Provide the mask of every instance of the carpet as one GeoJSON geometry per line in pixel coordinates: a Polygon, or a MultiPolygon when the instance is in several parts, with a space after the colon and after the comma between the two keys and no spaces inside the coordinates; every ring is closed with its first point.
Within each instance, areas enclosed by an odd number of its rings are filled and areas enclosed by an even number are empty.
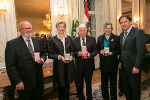
{"type": "MultiPolygon", "coordinates": [[[[96,82],[92,83],[92,90],[93,100],[102,100],[101,84],[101,83],[99,80],[98,82],[96,82]]],[[[142,90],[141,96],[141,100],[150,100],[150,95],[149,97],[150,90],[150,86],[144,90],[142,90]]],[[[78,100],[76,93],[76,91],[71,91],[72,96],[71,94],[70,99],[71,100],[78,100]]],[[[120,98],[119,96],[117,100],[126,100],[124,96],[123,96],[120,98]]],[[[86,94],[86,90],[85,92],[86,88],[84,85],[84,94],[86,94]]],[[[58,98],[54,98],[52,99],[48,99],[51,100],[58,100],[58,98]]]]}

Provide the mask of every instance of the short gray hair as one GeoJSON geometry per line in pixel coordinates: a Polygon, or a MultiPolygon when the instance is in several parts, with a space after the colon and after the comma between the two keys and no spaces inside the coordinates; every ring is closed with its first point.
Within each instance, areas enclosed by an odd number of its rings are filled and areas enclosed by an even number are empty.
{"type": "Polygon", "coordinates": [[[80,23],[79,28],[88,28],[84,25],[86,24],[81,24],[80,23]]]}
{"type": "Polygon", "coordinates": [[[26,21],[21,21],[18,25],[19,30],[20,29],[22,24],[27,23],[31,25],[32,26],[30,22],[26,21]]]}
{"type": "Polygon", "coordinates": [[[84,25],[86,24],[81,24],[80,23],[79,28],[86,28],[86,30],[87,32],[87,27],[84,25]]]}
{"type": "Polygon", "coordinates": [[[104,29],[109,25],[111,25],[111,29],[113,30],[112,23],[108,22],[107,21],[104,25],[104,29]]]}

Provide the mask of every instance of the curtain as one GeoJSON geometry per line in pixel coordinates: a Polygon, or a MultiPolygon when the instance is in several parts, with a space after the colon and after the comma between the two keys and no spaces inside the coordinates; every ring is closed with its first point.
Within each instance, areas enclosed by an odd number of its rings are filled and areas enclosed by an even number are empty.
{"type": "Polygon", "coordinates": [[[5,50],[5,46],[7,41],[12,39],[16,37],[17,37],[16,21],[15,9],[14,0],[0,0],[0,9],[6,9],[7,11],[3,14],[0,15],[0,68],[6,67],[5,66],[5,62],[4,58],[5,50]]]}
{"type": "Polygon", "coordinates": [[[121,2],[123,1],[119,0],[95,0],[95,7],[96,23],[96,38],[97,38],[104,33],[103,27],[104,29],[104,23],[109,22],[111,22],[113,26],[113,33],[117,35],[120,35],[121,29],[120,25],[119,24],[118,20],[121,15],[122,12],[121,11],[122,7],[121,9],[121,2]]]}
{"type": "Polygon", "coordinates": [[[113,27],[113,33],[117,35],[119,35],[121,31],[120,27],[117,25],[119,25],[118,20],[119,16],[120,18],[121,12],[121,0],[105,0],[103,3],[104,12],[103,15],[104,20],[103,18],[103,23],[110,22],[112,23],[113,27]]]}
{"type": "Polygon", "coordinates": [[[140,28],[146,27],[146,0],[140,0],[140,28]]]}
{"type": "MultiPolygon", "coordinates": [[[[78,6],[78,0],[50,0],[50,8],[51,16],[52,30],[52,36],[56,35],[57,34],[56,25],[57,21],[62,20],[64,20],[66,23],[67,24],[66,29],[66,35],[71,35],[71,30],[73,17],[74,15],[73,16],[74,12],[74,6],[78,6]],[[65,19],[59,19],[58,15],[59,9],[59,7],[63,7],[64,9],[64,13],[67,15],[63,18],[65,19]]],[[[78,12],[78,7],[76,9],[78,12]]]]}

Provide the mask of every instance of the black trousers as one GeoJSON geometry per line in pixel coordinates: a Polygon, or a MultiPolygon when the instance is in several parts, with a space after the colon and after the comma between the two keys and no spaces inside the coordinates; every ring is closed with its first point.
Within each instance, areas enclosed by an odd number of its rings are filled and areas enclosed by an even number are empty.
{"type": "Polygon", "coordinates": [[[58,90],[59,100],[69,100],[69,91],[70,87],[69,84],[65,84],[65,87],[58,87],[58,90]]]}
{"type": "Polygon", "coordinates": [[[119,91],[123,93],[123,81],[122,76],[123,78],[122,71],[123,70],[119,69],[119,86],[118,84],[119,91]]]}
{"type": "Polygon", "coordinates": [[[58,92],[59,100],[69,100],[69,94],[70,84],[68,82],[68,67],[70,67],[66,65],[68,64],[65,64],[64,71],[65,85],[64,87],[58,86],[58,92]]]}
{"type": "Polygon", "coordinates": [[[115,72],[105,72],[101,71],[101,82],[102,96],[104,100],[109,100],[109,95],[108,86],[108,79],[110,82],[110,93],[111,99],[110,100],[117,100],[117,71],[115,72]]]}
{"type": "Polygon", "coordinates": [[[128,71],[123,70],[122,75],[123,73],[123,81],[124,93],[126,97],[127,100],[140,100],[141,94],[141,73],[137,74],[133,74],[130,72],[126,72],[128,71]]]}
{"type": "Polygon", "coordinates": [[[40,87],[42,86],[35,86],[37,87],[33,90],[19,90],[17,91],[19,95],[19,100],[43,100],[43,88],[40,87]]]}
{"type": "MultiPolygon", "coordinates": [[[[75,84],[76,82],[77,95],[79,99],[80,100],[85,100],[85,97],[83,93],[84,80],[85,78],[86,86],[86,92],[87,100],[92,100],[92,89],[91,82],[93,73],[93,69],[88,66],[85,66],[84,64],[81,66],[77,66],[80,67],[80,71],[77,71],[76,74],[76,79],[75,84]]],[[[85,62],[83,61],[83,63],[87,63],[85,62]]]]}

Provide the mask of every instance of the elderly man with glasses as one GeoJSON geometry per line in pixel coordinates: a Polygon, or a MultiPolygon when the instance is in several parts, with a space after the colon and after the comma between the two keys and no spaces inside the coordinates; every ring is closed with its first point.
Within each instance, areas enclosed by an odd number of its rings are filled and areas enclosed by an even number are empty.
{"type": "Polygon", "coordinates": [[[31,37],[32,35],[32,26],[29,22],[25,21],[19,23],[19,30],[21,34],[19,37],[12,40],[8,41],[6,45],[5,56],[5,60],[7,72],[12,85],[17,91],[19,95],[19,99],[22,100],[42,100],[43,83],[43,79],[42,64],[43,64],[46,57],[45,57],[43,48],[41,43],[40,40],[31,37]]]}

